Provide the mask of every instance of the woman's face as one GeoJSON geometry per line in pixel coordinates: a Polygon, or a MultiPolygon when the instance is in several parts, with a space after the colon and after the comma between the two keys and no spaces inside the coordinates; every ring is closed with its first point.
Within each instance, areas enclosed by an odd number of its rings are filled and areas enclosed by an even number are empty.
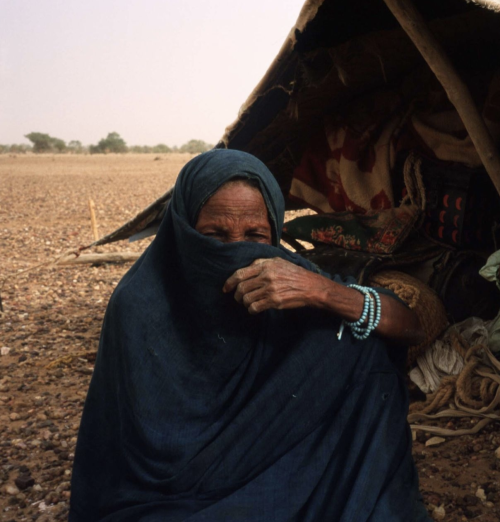
{"type": "Polygon", "coordinates": [[[224,243],[229,243],[242,241],[272,244],[272,233],[264,200],[259,190],[240,181],[227,182],[210,198],[200,211],[195,228],[200,234],[216,239],[224,243]]]}

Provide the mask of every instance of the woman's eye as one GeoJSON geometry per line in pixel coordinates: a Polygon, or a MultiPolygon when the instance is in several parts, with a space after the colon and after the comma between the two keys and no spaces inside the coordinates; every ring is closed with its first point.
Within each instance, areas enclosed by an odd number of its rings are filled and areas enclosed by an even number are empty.
{"type": "Polygon", "coordinates": [[[267,238],[268,237],[264,234],[260,233],[250,233],[246,236],[254,240],[266,240],[267,238]]]}

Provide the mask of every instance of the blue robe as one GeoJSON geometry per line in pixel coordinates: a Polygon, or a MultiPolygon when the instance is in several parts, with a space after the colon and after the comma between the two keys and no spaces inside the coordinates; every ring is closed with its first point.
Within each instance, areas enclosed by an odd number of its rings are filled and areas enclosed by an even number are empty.
{"type": "Polygon", "coordinates": [[[270,310],[254,316],[221,289],[231,273],[258,258],[281,257],[307,269],[317,271],[308,261],[278,246],[285,208],[280,190],[267,168],[253,156],[237,151],[217,150],[200,155],[186,165],[179,176],[170,205],[155,240],[117,286],[106,312],[96,363],[80,427],[73,471],[70,522],[234,522],[417,521],[428,520],[418,499],[418,483],[411,455],[411,436],[406,420],[408,402],[405,381],[389,359],[385,344],[374,336],[360,343],[346,331],[341,341],[336,338],[340,319],[317,309],[270,310]],[[220,186],[236,176],[256,180],[265,199],[273,232],[273,246],[244,242],[224,244],[193,230],[201,207],[220,186]]]}

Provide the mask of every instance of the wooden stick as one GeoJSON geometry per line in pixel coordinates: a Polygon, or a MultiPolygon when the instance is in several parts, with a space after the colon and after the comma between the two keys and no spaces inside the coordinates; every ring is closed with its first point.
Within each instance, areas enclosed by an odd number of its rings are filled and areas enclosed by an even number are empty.
{"type": "Polygon", "coordinates": [[[495,144],[477,108],[467,87],[459,76],[444,50],[431,32],[422,16],[416,9],[411,0],[383,0],[419,51],[445,90],[449,99],[456,109],[475,147],[478,154],[498,193],[500,194],[500,158],[495,144]]]}
{"type": "Polygon", "coordinates": [[[122,252],[118,253],[87,254],[83,254],[77,257],[71,255],[63,258],[56,262],[57,265],[66,265],[89,264],[116,263],[124,263],[136,261],[141,255],[141,253],[129,252],[122,252]]]}
{"type": "Polygon", "coordinates": [[[94,237],[94,241],[96,241],[99,239],[98,228],[95,212],[95,205],[92,199],[90,197],[89,200],[89,206],[91,221],[92,232],[94,237]]]}

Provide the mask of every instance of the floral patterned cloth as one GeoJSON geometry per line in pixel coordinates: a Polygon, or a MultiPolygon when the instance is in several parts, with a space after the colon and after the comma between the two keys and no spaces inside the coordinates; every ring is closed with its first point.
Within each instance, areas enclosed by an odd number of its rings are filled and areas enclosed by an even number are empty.
{"type": "Polygon", "coordinates": [[[380,254],[388,254],[397,249],[406,238],[418,217],[418,211],[413,207],[390,209],[379,212],[369,212],[365,214],[357,214],[349,212],[340,212],[332,214],[322,214],[300,217],[286,223],[283,231],[297,239],[325,243],[332,243],[345,249],[352,250],[358,250],[380,254]]]}

